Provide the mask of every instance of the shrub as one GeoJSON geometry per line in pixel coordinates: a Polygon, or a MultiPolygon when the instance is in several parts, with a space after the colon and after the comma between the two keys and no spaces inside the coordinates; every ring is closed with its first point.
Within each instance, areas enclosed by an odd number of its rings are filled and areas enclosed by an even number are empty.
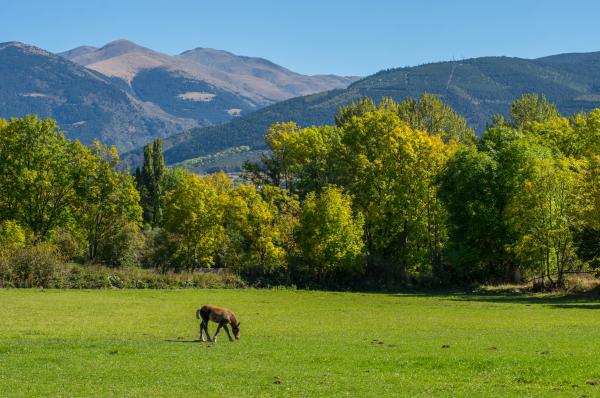
{"type": "Polygon", "coordinates": [[[3,272],[5,282],[15,287],[52,287],[56,272],[61,268],[63,261],[58,250],[55,246],[48,244],[38,244],[36,245],[16,249],[3,259],[3,272]]]}
{"type": "Polygon", "coordinates": [[[59,228],[53,232],[50,240],[56,247],[65,260],[84,260],[86,249],[86,243],[85,238],[81,236],[82,234],[66,228],[59,228]]]}

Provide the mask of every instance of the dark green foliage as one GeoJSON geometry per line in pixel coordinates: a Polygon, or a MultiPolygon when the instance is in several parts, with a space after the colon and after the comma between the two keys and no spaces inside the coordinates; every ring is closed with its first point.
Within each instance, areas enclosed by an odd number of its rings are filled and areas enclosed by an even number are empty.
{"type": "Polygon", "coordinates": [[[447,249],[448,260],[451,265],[451,271],[455,280],[492,280],[506,277],[506,267],[509,262],[504,247],[508,242],[506,228],[503,222],[503,190],[498,178],[498,163],[487,153],[478,151],[472,147],[460,148],[448,164],[442,179],[440,194],[447,207],[449,226],[449,241],[447,249]]]}
{"type": "Polygon", "coordinates": [[[575,239],[577,243],[577,254],[580,259],[590,264],[591,268],[598,272],[600,269],[600,231],[587,227],[575,234],[575,239]]]}
{"type": "Polygon", "coordinates": [[[164,160],[161,140],[157,139],[152,144],[147,144],[144,148],[144,162],[141,170],[136,169],[136,178],[138,189],[140,193],[144,222],[148,223],[152,226],[157,226],[160,221],[162,212],[161,205],[163,177],[165,173],[165,164],[164,160]]]}
{"type": "Polygon", "coordinates": [[[366,113],[377,109],[377,106],[373,100],[369,98],[364,98],[345,106],[340,107],[337,111],[335,118],[335,126],[341,127],[345,124],[349,122],[354,117],[360,117],[366,113]]]}

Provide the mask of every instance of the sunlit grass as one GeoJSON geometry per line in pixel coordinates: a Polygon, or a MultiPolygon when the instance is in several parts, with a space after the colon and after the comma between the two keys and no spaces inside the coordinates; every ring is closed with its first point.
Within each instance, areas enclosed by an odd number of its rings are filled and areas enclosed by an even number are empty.
{"type": "Polygon", "coordinates": [[[0,290],[0,396],[209,396],[331,396],[589,396],[600,395],[600,387],[585,383],[600,379],[600,303],[556,297],[484,295],[407,295],[244,290],[117,291],[0,290]],[[223,332],[217,344],[192,342],[199,336],[195,310],[204,303],[224,305],[235,311],[242,323],[242,339],[230,344],[223,332]]]}

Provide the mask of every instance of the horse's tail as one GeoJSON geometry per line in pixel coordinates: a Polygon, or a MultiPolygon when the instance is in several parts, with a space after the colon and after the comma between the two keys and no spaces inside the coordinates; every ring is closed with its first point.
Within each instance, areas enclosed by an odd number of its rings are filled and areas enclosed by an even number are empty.
{"type": "Polygon", "coordinates": [[[209,321],[210,311],[209,307],[205,305],[203,306],[197,310],[196,315],[197,319],[201,319],[205,321],[209,321]]]}

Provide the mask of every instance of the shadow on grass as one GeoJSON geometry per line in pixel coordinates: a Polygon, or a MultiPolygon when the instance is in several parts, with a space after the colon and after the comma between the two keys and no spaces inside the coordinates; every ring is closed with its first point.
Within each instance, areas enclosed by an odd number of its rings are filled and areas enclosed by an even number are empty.
{"type": "Polygon", "coordinates": [[[178,343],[202,343],[202,340],[197,339],[191,340],[173,339],[166,339],[165,342],[178,343]]]}
{"type": "Polygon", "coordinates": [[[447,300],[456,301],[472,302],[495,303],[533,305],[543,305],[555,308],[570,309],[600,309],[599,301],[597,296],[581,295],[554,295],[550,296],[526,294],[500,295],[478,295],[466,295],[450,298],[447,300]]]}
{"type": "Polygon", "coordinates": [[[555,304],[551,306],[556,308],[571,309],[591,309],[600,310],[600,304],[588,304],[590,305],[582,304],[555,304]]]}
{"type": "Polygon", "coordinates": [[[478,291],[440,290],[442,291],[404,292],[400,292],[389,295],[393,297],[437,297],[448,301],[515,304],[529,305],[543,305],[555,308],[566,309],[583,309],[600,310],[600,295],[595,291],[585,294],[561,294],[557,293],[553,294],[534,293],[526,292],[522,293],[493,291],[489,292],[477,290],[478,291]]]}

